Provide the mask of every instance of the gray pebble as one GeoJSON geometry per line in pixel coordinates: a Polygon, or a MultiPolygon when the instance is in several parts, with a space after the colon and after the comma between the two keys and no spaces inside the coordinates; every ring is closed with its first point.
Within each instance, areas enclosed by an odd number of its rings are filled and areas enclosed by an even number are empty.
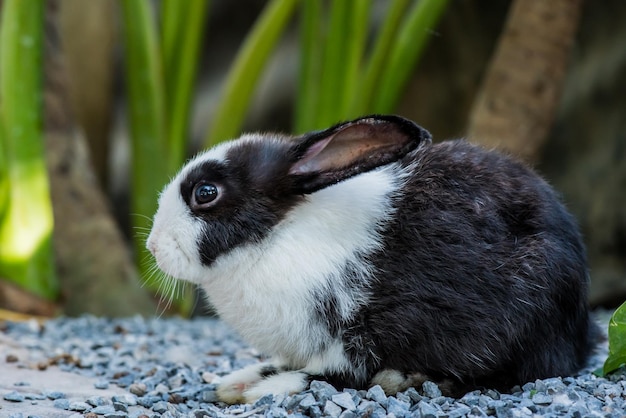
{"type": "Polygon", "coordinates": [[[430,398],[434,398],[441,397],[442,393],[438,386],[433,382],[429,381],[425,381],[422,385],[422,390],[425,396],[429,397],[430,398]]]}
{"type": "Polygon", "coordinates": [[[124,413],[116,412],[112,412],[114,413],[110,413],[104,414],[104,418],[128,418],[128,414],[124,413]]]}
{"type": "Polygon", "coordinates": [[[78,401],[74,401],[69,404],[69,410],[81,412],[87,411],[91,409],[92,407],[88,404],[86,402],[78,401]]]}
{"type": "Polygon", "coordinates": [[[300,400],[299,405],[301,408],[306,409],[311,407],[317,404],[317,400],[315,398],[311,393],[308,393],[300,400]]]}
{"type": "Polygon", "coordinates": [[[423,400],[418,403],[418,408],[419,412],[423,418],[436,418],[438,414],[439,411],[435,406],[423,400]]]}
{"type": "Polygon", "coordinates": [[[168,408],[167,407],[167,403],[163,401],[159,401],[152,406],[152,410],[155,412],[160,413],[162,414],[166,412],[168,408]]]}
{"type": "Polygon", "coordinates": [[[469,406],[461,404],[456,404],[456,406],[455,407],[450,409],[447,413],[449,418],[460,418],[465,416],[471,412],[471,408],[469,406]]]}
{"type": "Polygon", "coordinates": [[[356,408],[356,406],[351,394],[347,392],[342,392],[331,397],[331,400],[336,404],[347,410],[352,410],[356,408]]]}
{"type": "Polygon", "coordinates": [[[24,396],[26,400],[36,401],[37,400],[43,400],[47,398],[42,394],[38,393],[24,393],[24,396]]]}
{"type": "Polygon", "coordinates": [[[133,406],[137,405],[137,399],[134,395],[128,394],[124,394],[122,395],[116,395],[112,397],[112,401],[114,402],[121,403],[125,404],[129,406],[133,406]]]}
{"type": "Polygon", "coordinates": [[[409,412],[410,404],[407,402],[399,400],[394,397],[389,397],[387,401],[387,411],[389,414],[393,414],[397,417],[401,417],[405,415],[409,412]]]}
{"type": "Polygon", "coordinates": [[[56,408],[65,410],[69,410],[70,406],[70,401],[64,398],[58,398],[53,401],[53,406],[56,408]]]}
{"type": "Polygon", "coordinates": [[[106,380],[100,380],[94,383],[94,387],[101,390],[108,389],[109,386],[109,382],[106,380]]]}
{"type": "Polygon", "coordinates": [[[128,388],[129,392],[137,396],[142,396],[147,392],[147,388],[145,384],[143,383],[132,383],[128,388]]]}
{"type": "Polygon", "coordinates": [[[110,414],[117,412],[113,405],[101,405],[93,408],[90,412],[101,415],[110,414]]]}
{"type": "Polygon", "coordinates": [[[342,408],[335,403],[329,400],[327,400],[324,407],[324,413],[329,416],[334,418],[339,416],[342,412],[342,408]]]}
{"type": "Polygon", "coordinates": [[[532,398],[532,402],[538,405],[547,405],[552,403],[553,397],[544,393],[539,392],[535,394],[532,398]]]}
{"type": "Polygon", "coordinates": [[[366,396],[367,398],[377,402],[382,405],[386,405],[385,404],[387,400],[387,397],[384,391],[380,385],[376,385],[368,389],[366,396]]]}
{"type": "Polygon", "coordinates": [[[53,400],[65,398],[66,396],[63,392],[55,391],[49,391],[43,393],[48,399],[53,400]]]}
{"type": "Polygon", "coordinates": [[[7,393],[3,396],[3,399],[12,402],[22,402],[25,400],[25,396],[21,393],[16,391],[12,391],[7,393]]]}

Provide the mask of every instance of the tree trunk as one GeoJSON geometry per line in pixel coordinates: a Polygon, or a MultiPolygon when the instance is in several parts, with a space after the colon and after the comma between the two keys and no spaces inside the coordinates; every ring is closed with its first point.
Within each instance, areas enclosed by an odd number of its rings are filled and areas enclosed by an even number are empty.
{"type": "Polygon", "coordinates": [[[469,139],[491,148],[504,149],[529,161],[535,160],[550,130],[561,94],[571,49],[578,24],[582,0],[514,0],[502,34],[470,116],[469,139]]]}
{"type": "Polygon", "coordinates": [[[86,313],[110,316],[124,316],[136,314],[154,314],[155,305],[145,289],[141,289],[128,246],[112,217],[106,200],[94,173],[85,139],[75,127],[69,98],[68,79],[63,60],[56,19],[58,6],[57,1],[48,1],[46,14],[44,88],[44,130],[46,145],[46,155],[50,177],[55,226],[53,239],[62,295],[62,308],[67,315],[86,313]]]}

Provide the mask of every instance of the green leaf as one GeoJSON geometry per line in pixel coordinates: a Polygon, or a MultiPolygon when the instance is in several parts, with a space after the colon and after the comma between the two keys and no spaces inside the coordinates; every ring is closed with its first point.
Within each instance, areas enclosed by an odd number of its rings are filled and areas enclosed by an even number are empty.
{"type": "Polygon", "coordinates": [[[209,0],[165,0],[163,4],[162,17],[162,45],[167,104],[169,104],[168,115],[169,119],[167,137],[167,155],[169,171],[173,172],[184,162],[188,139],[188,129],[192,99],[192,93],[196,75],[201,42],[204,31],[209,3],[209,0]]]}
{"type": "Polygon", "coordinates": [[[319,94],[319,83],[321,75],[322,50],[320,40],[321,36],[322,4],[319,0],[302,0],[300,24],[300,65],[298,79],[298,89],[294,114],[294,133],[303,133],[315,129],[317,117],[319,94]]]}
{"type": "Polygon", "coordinates": [[[295,8],[297,0],[272,0],[267,5],[244,42],[228,75],[218,108],[205,142],[206,146],[210,146],[220,141],[239,135],[246,111],[248,109],[253,91],[270,54],[287,24],[295,8]]]}
{"type": "Polygon", "coordinates": [[[42,43],[44,2],[40,0],[4,0],[0,33],[0,96],[2,100],[0,112],[0,123],[3,159],[6,163],[0,174],[0,209],[3,213],[0,223],[0,277],[11,280],[23,288],[47,299],[55,299],[58,293],[58,284],[54,266],[51,238],[53,227],[53,216],[44,151],[42,127],[42,43]]]}
{"type": "Polygon", "coordinates": [[[448,4],[448,0],[419,0],[411,10],[400,28],[383,71],[377,91],[374,96],[373,109],[374,113],[388,113],[394,110],[402,92],[414,69],[415,65],[432,33],[448,4]]]}
{"type": "Polygon", "coordinates": [[[387,66],[389,53],[396,38],[395,36],[399,27],[405,12],[409,0],[394,0],[389,2],[390,4],[385,19],[379,32],[361,78],[359,89],[353,97],[352,110],[352,116],[362,115],[369,112],[372,107],[373,96],[377,90],[378,84],[384,69],[387,66]]]}
{"type": "MultiPolygon", "coordinates": [[[[167,181],[173,169],[167,161],[168,149],[166,140],[167,124],[165,101],[165,88],[162,64],[156,29],[156,24],[150,2],[143,0],[125,0],[121,1],[125,43],[126,84],[128,95],[132,158],[131,201],[132,220],[134,228],[140,233],[149,231],[151,219],[157,208],[157,196],[167,181]]],[[[148,256],[143,234],[136,234],[135,239],[136,259],[141,260],[148,256]]],[[[140,262],[140,269],[144,267],[140,262]]]]}
{"type": "Polygon", "coordinates": [[[609,347],[609,354],[603,368],[605,374],[611,373],[619,368],[626,363],[626,301],[615,311],[609,323],[608,331],[609,347]]]}

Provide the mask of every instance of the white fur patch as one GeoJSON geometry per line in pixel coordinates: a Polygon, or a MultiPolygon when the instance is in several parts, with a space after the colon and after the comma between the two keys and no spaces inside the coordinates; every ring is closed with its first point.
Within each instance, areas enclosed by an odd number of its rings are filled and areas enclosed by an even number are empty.
{"type": "Polygon", "coordinates": [[[308,376],[306,373],[295,371],[291,371],[287,372],[283,372],[267,377],[256,384],[245,390],[243,394],[245,402],[252,403],[267,394],[279,395],[288,394],[292,394],[300,392],[306,389],[308,384],[308,376]]]}
{"type": "MultiPolygon", "coordinates": [[[[380,227],[394,212],[389,198],[398,192],[404,173],[398,164],[391,164],[380,169],[356,176],[307,196],[307,201],[294,208],[261,243],[240,246],[218,257],[209,268],[201,264],[196,243],[202,230],[201,221],[192,217],[180,195],[180,182],[195,165],[213,159],[224,162],[230,144],[226,143],[198,156],[190,162],[163,192],[148,243],[161,269],[172,276],[200,284],[223,320],[230,324],[251,344],[266,354],[280,357],[292,369],[304,369],[319,373],[352,369],[344,353],[341,341],[332,339],[326,327],[316,316],[316,295],[334,295],[340,317],[347,320],[368,299],[367,284],[371,275],[371,266],[364,264],[358,255],[372,252],[381,247],[380,227]],[[364,284],[359,288],[351,285],[340,275],[347,265],[356,266],[356,275],[364,284]]],[[[259,136],[246,136],[243,140],[250,141],[259,140],[259,136]]]]}
{"type": "Polygon", "coordinates": [[[220,379],[217,390],[217,394],[221,401],[231,404],[245,402],[244,392],[257,383],[262,379],[260,373],[263,368],[270,365],[269,363],[259,363],[257,364],[253,364],[244,368],[231,373],[220,379]]]}

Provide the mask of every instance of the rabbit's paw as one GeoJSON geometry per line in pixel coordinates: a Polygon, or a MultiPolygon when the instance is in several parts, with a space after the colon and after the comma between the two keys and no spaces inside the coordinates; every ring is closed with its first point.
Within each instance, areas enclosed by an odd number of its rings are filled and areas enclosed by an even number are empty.
{"type": "Polygon", "coordinates": [[[244,394],[247,390],[268,376],[278,373],[278,368],[270,363],[257,363],[231,373],[223,377],[217,388],[217,395],[220,400],[229,404],[241,403],[246,402],[246,397],[244,394]]]}
{"type": "Polygon", "coordinates": [[[427,376],[421,373],[414,373],[406,374],[394,369],[384,369],[377,373],[371,380],[371,385],[380,385],[381,387],[387,395],[394,395],[398,392],[402,392],[410,387],[420,387],[424,381],[428,380],[427,376]]]}
{"type": "Polygon", "coordinates": [[[243,396],[246,403],[252,403],[267,394],[277,395],[286,394],[292,394],[300,392],[306,389],[309,383],[310,377],[307,373],[299,371],[285,371],[267,377],[250,386],[243,391],[243,396]]]}

